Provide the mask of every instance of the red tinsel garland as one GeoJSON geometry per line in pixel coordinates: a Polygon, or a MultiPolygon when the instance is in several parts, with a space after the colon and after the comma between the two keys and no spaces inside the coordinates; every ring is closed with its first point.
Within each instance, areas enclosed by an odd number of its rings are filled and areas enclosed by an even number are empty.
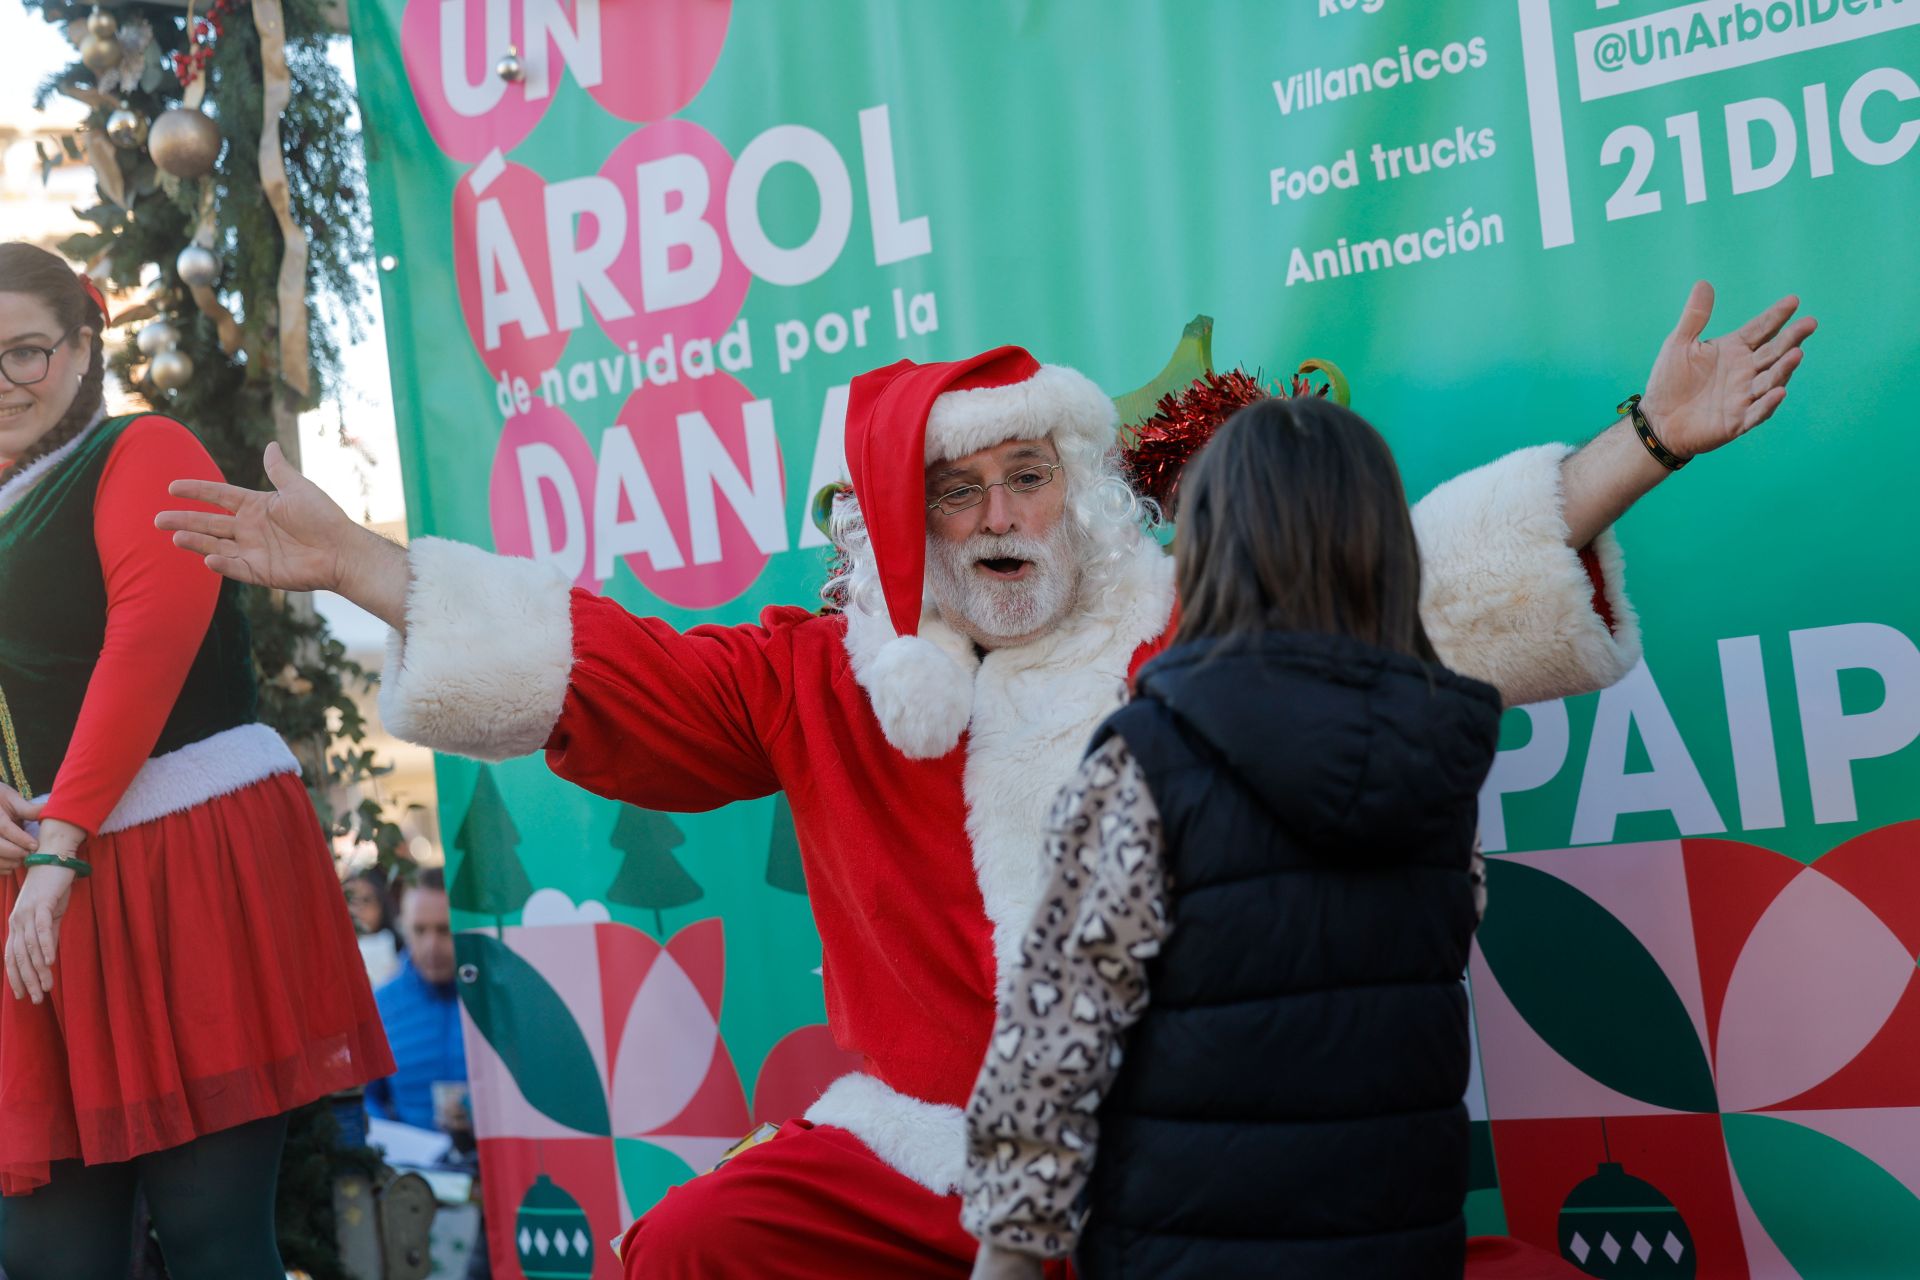
{"type": "MultiPolygon", "coordinates": [[[[1157,502],[1169,516],[1174,512],[1179,478],[1188,463],[1230,416],[1241,408],[1277,393],[1240,369],[1221,374],[1207,371],[1182,392],[1163,395],[1153,416],[1123,434],[1121,449],[1122,466],[1134,491],[1157,502]]],[[[1329,394],[1329,386],[1314,387],[1306,377],[1296,373],[1291,380],[1290,395],[1329,394]]]]}

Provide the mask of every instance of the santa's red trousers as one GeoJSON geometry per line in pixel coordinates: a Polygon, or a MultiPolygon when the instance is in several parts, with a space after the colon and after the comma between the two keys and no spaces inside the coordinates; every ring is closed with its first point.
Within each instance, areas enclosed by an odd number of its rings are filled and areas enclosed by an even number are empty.
{"type": "MultiPolygon", "coordinates": [[[[888,1167],[847,1130],[795,1120],[784,1125],[774,1138],[742,1152],[719,1169],[676,1188],[628,1230],[620,1249],[627,1280],[968,1280],[977,1244],[960,1226],[960,1197],[937,1195],[888,1167]]],[[[1467,1280],[1540,1280],[1564,1276],[1579,1280],[1580,1272],[1551,1254],[1510,1239],[1479,1236],[1469,1243],[1467,1280]]],[[[1047,1263],[1047,1280],[1072,1280],[1066,1262],[1047,1263]]]]}
{"type": "MultiPolygon", "coordinates": [[[[795,1120],[783,1125],[774,1138],[746,1150],[718,1169],[672,1190],[629,1229],[620,1249],[627,1278],[638,1280],[967,1280],[978,1244],[960,1225],[960,1197],[937,1195],[887,1166],[847,1130],[795,1120]]],[[[1047,1280],[1067,1280],[1071,1272],[1064,1262],[1048,1264],[1047,1280]]]]}

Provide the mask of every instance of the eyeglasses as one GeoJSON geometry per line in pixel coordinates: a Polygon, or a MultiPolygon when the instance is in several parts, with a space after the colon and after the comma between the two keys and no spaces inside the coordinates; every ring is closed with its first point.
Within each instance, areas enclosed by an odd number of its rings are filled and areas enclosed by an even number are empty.
{"type": "Polygon", "coordinates": [[[0,374],[15,386],[29,386],[43,381],[48,375],[52,354],[78,331],[77,327],[68,330],[53,346],[44,347],[24,345],[0,351],[0,374]]]}
{"type": "Polygon", "coordinates": [[[946,492],[928,504],[928,510],[951,515],[978,505],[985,500],[989,489],[1004,486],[1010,493],[1019,494],[1029,493],[1051,483],[1063,464],[1039,464],[1023,468],[1002,480],[985,485],[969,484],[946,492]]]}

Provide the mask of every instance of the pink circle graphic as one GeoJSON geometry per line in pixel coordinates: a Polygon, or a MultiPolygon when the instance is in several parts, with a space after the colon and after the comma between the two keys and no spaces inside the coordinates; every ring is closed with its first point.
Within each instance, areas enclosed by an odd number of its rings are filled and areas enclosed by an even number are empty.
{"type": "MultiPolygon", "coordinates": [[[[612,320],[593,308],[604,332],[618,346],[645,354],[670,334],[680,344],[701,338],[718,339],[740,314],[752,276],[734,253],[725,226],[725,193],[734,162],[720,142],[698,124],[672,119],[629,134],[610,154],[598,172],[619,191],[628,215],[625,240],[607,275],[633,314],[612,320]],[[662,266],[669,272],[718,271],[704,293],[693,300],[648,311],[645,286],[654,285],[656,306],[673,287],[659,274],[662,266]],[[659,197],[640,197],[640,173],[645,165],[659,197]],[[688,205],[703,178],[706,186],[703,210],[688,205]],[[649,239],[665,243],[642,243],[642,217],[649,219],[649,239]],[[643,269],[655,272],[653,281],[643,280],[643,269]],[[643,208],[657,199],[657,209],[643,208]]],[[[576,234],[582,243],[591,243],[599,233],[597,221],[586,215],[576,234]]]]}
{"type": "Polygon", "coordinates": [[[557,329],[545,223],[545,181],[524,167],[493,158],[470,171],[455,188],[452,222],[455,275],[463,314],[476,350],[493,375],[523,376],[536,391],[542,373],[557,360],[571,335],[557,329]],[[496,298],[490,326],[484,291],[491,291],[496,298]]]}
{"type": "Polygon", "coordinates": [[[544,53],[548,81],[543,92],[535,74],[513,84],[497,76],[496,67],[511,47],[518,50],[524,69],[534,62],[525,34],[524,5],[517,0],[408,0],[402,19],[400,45],[408,81],[430,133],[443,152],[457,160],[471,164],[496,149],[506,153],[523,141],[542,118],[558,87],[563,65],[556,43],[549,38],[544,53]]]}
{"type": "Polygon", "coordinates": [[[623,119],[635,122],[663,119],[686,106],[701,91],[719,59],[730,21],[733,0],[609,0],[600,7],[605,49],[621,51],[619,70],[607,66],[599,84],[586,87],[602,108],[623,119]]]}
{"type": "Polygon", "coordinates": [[[546,560],[571,568],[578,565],[573,584],[596,592],[602,583],[593,574],[594,489],[597,471],[594,454],[576,424],[565,412],[536,400],[531,409],[508,420],[497,442],[489,484],[490,519],[495,550],[503,554],[546,560]]]}
{"type": "MultiPolygon", "coordinates": [[[[681,561],[680,567],[658,568],[644,552],[627,556],[625,561],[645,588],[669,603],[688,609],[711,608],[738,597],[760,576],[772,552],[763,549],[723,486],[729,483],[752,495],[749,505],[765,539],[774,550],[787,546],[783,463],[767,417],[763,432],[750,431],[745,408],[754,394],[724,371],[696,380],[683,377],[667,385],[648,384],[628,398],[618,420],[629,432],[681,561]],[[688,503],[688,488],[706,500],[712,518],[693,528],[688,503]],[[682,432],[703,452],[691,459],[683,457],[682,432]],[[682,425],[681,416],[698,414],[700,421],[682,425]]],[[[628,518],[633,514],[624,508],[617,517],[628,518]]]]}

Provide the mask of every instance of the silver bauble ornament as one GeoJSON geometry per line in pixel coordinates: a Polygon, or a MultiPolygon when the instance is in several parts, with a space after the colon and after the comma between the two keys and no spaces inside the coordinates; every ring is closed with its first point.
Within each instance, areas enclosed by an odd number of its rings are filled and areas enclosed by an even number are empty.
{"type": "Polygon", "coordinates": [[[90,33],[80,45],[81,61],[98,76],[118,66],[122,58],[122,49],[116,37],[90,33]]]}
{"type": "Polygon", "coordinates": [[[110,38],[118,35],[118,22],[114,17],[97,6],[92,9],[87,22],[87,29],[93,35],[110,38]]]}
{"type": "Polygon", "coordinates": [[[502,80],[509,83],[519,83],[525,79],[525,70],[516,46],[510,45],[506,55],[499,60],[495,68],[497,76],[502,80]]]}
{"type": "Polygon", "coordinates": [[[177,347],[180,335],[178,330],[168,321],[161,319],[150,322],[140,330],[136,340],[139,351],[146,356],[153,357],[177,347]]]}
{"type": "Polygon", "coordinates": [[[212,172],[224,141],[218,125],[201,111],[189,108],[173,108],[161,114],[150,126],[148,144],[154,162],[164,171],[178,178],[196,178],[212,172]]]}
{"type": "Polygon", "coordinates": [[[210,287],[219,277],[220,265],[218,258],[209,250],[199,244],[191,244],[180,252],[176,260],[176,270],[182,281],[190,287],[210,287]]]}
{"type": "Polygon", "coordinates": [[[145,144],[148,134],[148,123],[144,115],[133,109],[124,105],[109,115],[106,125],[106,131],[109,138],[117,147],[128,150],[136,149],[145,144]]]}
{"type": "Polygon", "coordinates": [[[193,378],[194,368],[192,359],[186,354],[176,349],[169,349],[161,352],[153,357],[149,369],[149,375],[154,384],[162,390],[173,391],[185,386],[193,378]]]}

